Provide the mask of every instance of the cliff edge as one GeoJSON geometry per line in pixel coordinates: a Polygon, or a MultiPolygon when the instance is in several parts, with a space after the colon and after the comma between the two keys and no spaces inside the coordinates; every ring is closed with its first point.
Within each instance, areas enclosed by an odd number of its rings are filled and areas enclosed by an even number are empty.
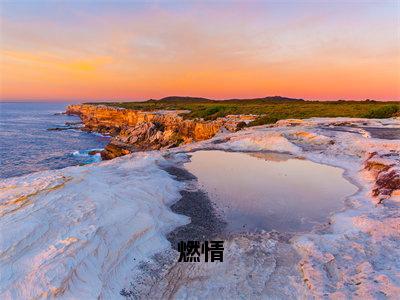
{"type": "Polygon", "coordinates": [[[113,136],[110,142],[101,153],[103,159],[109,159],[128,154],[134,151],[151,150],[155,150],[174,147],[192,142],[209,139],[222,130],[235,131],[239,128],[237,124],[247,123],[255,119],[257,116],[249,115],[232,115],[212,121],[205,121],[201,119],[192,120],[184,119],[182,116],[186,111],[145,111],[125,109],[101,105],[95,105],[84,104],[80,105],[72,105],[68,106],[66,114],[79,115],[84,125],[83,130],[105,134],[113,136]]]}

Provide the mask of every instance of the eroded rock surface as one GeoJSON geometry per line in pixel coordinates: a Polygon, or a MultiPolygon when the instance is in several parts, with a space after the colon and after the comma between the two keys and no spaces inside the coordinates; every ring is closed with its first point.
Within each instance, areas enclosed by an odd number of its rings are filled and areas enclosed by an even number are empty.
{"type": "Polygon", "coordinates": [[[99,105],[70,105],[67,109],[68,114],[80,115],[84,125],[83,130],[92,131],[113,136],[110,143],[102,153],[103,159],[109,159],[127,154],[137,150],[155,150],[175,147],[187,143],[209,139],[222,130],[235,131],[245,123],[254,120],[257,116],[247,115],[232,115],[212,121],[196,120],[186,120],[180,115],[181,111],[156,111],[150,112],[110,107],[99,105]]]}
{"type": "Polygon", "coordinates": [[[124,290],[128,299],[241,299],[262,299],[266,298],[281,299],[293,299],[308,293],[303,285],[302,279],[296,267],[300,260],[300,256],[287,241],[286,238],[274,233],[259,233],[257,234],[239,235],[233,236],[224,242],[224,262],[202,263],[191,262],[183,263],[175,263],[180,256],[176,253],[168,253],[169,257],[155,258],[141,267],[145,275],[139,276],[133,284],[124,290]],[[173,263],[165,267],[164,262],[173,263]]]}
{"type": "Polygon", "coordinates": [[[278,125],[254,127],[233,133],[223,133],[210,140],[187,144],[163,151],[140,152],[97,164],[36,173],[0,181],[0,229],[2,236],[0,247],[0,299],[53,298],[57,296],[66,299],[113,299],[119,297],[121,290],[126,297],[148,299],[188,298],[215,299],[261,299],[265,298],[282,299],[397,299],[400,293],[400,188],[397,175],[400,161],[400,140],[374,139],[356,126],[400,127],[398,120],[310,119],[292,121],[278,125]],[[160,167],[166,156],[178,159],[191,150],[210,149],[236,151],[277,151],[300,156],[313,161],[343,168],[346,177],[359,187],[359,191],[349,197],[343,210],[334,214],[327,223],[311,232],[288,237],[269,233],[239,235],[226,240],[225,263],[183,263],[177,263],[177,254],[166,238],[167,234],[191,221],[186,217],[173,213],[169,207],[182,197],[181,192],[189,189],[182,177],[190,181],[192,177],[175,172],[167,172],[160,167]],[[356,123],[353,131],[331,130],[342,126],[356,123]]]}

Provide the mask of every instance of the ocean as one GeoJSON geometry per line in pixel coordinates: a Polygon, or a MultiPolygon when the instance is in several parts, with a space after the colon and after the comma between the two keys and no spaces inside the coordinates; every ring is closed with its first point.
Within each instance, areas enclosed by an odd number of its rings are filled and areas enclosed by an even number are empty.
{"type": "Polygon", "coordinates": [[[0,103],[0,178],[7,178],[44,170],[58,169],[70,166],[85,164],[96,162],[101,160],[100,155],[89,155],[88,152],[95,149],[103,149],[108,142],[110,138],[97,134],[84,132],[77,129],[60,130],[47,130],[50,128],[65,127],[65,122],[76,122],[80,121],[79,117],[60,114],[58,113],[64,112],[68,103],[0,103]]]}

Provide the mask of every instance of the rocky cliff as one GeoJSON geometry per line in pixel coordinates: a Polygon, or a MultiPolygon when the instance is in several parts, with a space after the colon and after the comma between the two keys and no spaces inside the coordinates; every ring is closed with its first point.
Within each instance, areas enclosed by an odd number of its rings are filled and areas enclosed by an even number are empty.
{"type": "Polygon", "coordinates": [[[109,159],[136,151],[141,150],[155,150],[165,148],[169,148],[188,143],[208,139],[212,137],[223,129],[234,131],[238,129],[238,125],[255,119],[255,116],[246,115],[236,116],[232,115],[212,121],[196,120],[188,120],[181,117],[186,111],[153,111],[151,112],[118,108],[100,105],[84,105],[72,105],[68,106],[66,113],[69,114],[79,115],[84,125],[83,130],[97,132],[111,135],[112,139],[101,154],[104,159],[109,159]]]}

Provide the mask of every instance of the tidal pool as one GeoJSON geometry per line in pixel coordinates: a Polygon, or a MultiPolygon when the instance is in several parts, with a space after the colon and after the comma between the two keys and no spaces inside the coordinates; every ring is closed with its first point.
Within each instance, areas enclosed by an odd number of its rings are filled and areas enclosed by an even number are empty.
{"type": "Polygon", "coordinates": [[[274,230],[288,232],[300,232],[310,230],[315,224],[325,222],[329,214],[342,208],[344,199],[357,191],[357,187],[352,184],[343,177],[343,170],[338,168],[320,164],[283,154],[271,153],[248,153],[208,150],[191,153],[191,161],[185,164],[185,168],[196,177],[201,188],[207,192],[211,200],[224,217],[228,224],[226,229],[228,233],[234,233],[246,231],[274,230]]]}

